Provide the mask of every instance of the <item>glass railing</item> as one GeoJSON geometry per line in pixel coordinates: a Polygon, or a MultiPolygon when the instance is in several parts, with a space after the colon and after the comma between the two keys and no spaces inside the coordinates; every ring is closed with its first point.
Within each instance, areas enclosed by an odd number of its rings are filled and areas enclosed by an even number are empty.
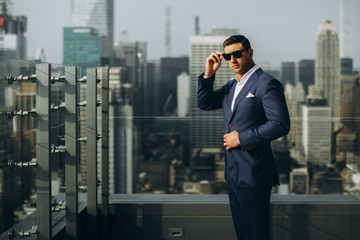
{"type": "MultiPolygon", "coordinates": [[[[99,68],[82,76],[79,68],[68,68],[55,64],[48,65],[49,86],[44,86],[39,79],[46,64],[38,65],[34,63],[26,67],[8,69],[2,73],[0,98],[1,124],[0,138],[1,178],[0,224],[2,233],[28,216],[32,216],[33,226],[37,225],[39,215],[31,215],[38,207],[43,195],[50,196],[51,219],[64,219],[66,207],[71,208],[72,201],[77,200],[75,216],[91,201],[99,208],[104,208],[103,204],[113,194],[219,194],[228,193],[224,177],[223,121],[221,110],[209,113],[198,110],[196,104],[196,80],[180,67],[168,68],[167,79],[161,78],[157,64],[148,64],[147,73],[137,74],[135,78],[130,67],[99,68]],[[40,138],[44,137],[44,122],[48,123],[49,163],[49,174],[42,172],[44,179],[39,179],[39,160],[44,150],[40,138]],[[96,82],[93,93],[89,92],[88,83],[90,74],[96,75],[96,82]],[[79,83],[69,91],[66,80],[71,76],[79,83]],[[50,103],[47,116],[37,100],[50,103]],[[38,97],[47,89],[50,100],[38,97]],[[95,111],[88,110],[90,100],[95,101],[95,111]],[[73,97],[71,112],[67,104],[69,97],[73,97]],[[67,184],[69,177],[76,187],[67,184]],[[89,159],[93,160],[93,166],[89,169],[89,159]],[[88,140],[91,133],[96,139],[88,140]],[[72,115],[74,120],[69,119],[69,110],[72,115]],[[89,128],[90,122],[94,123],[93,129],[89,128]],[[66,171],[76,171],[67,176],[66,171]],[[104,104],[108,104],[108,110],[104,109],[104,104]],[[69,157],[75,161],[69,164],[69,157]]],[[[338,104],[333,108],[315,87],[303,87],[314,85],[314,80],[305,81],[299,75],[286,79],[280,68],[263,69],[277,77],[283,84],[291,121],[291,129],[288,135],[272,142],[273,155],[281,184],[273,189],[273,194],[360,194],[360,145],[359,140],[360,114],[356,106],[360,95],[359,78],[359,68],[355,68],[353,74],[341,75],[340,88],[333,91],[338,95],[338,104]],[[338,108],[338,115],[334,115],[334,108],[338,108]]],[[[299,73],[302,69],[293,69],[293,73],[299,73]]]]}
{"type": "Polygon", "coordinates": [[[22,74],[29,75],[35,71],[35,63],[18,60],[9,60],[5,62],[1,62],[1,76],[0,87],[1,91],[0,96],[0,117],[1,121],[0,126],[1,129],[0,134],[0,159],[1,163],[0,176],[1,176],[0,183],[0,228],[2,232],[11,227],[16,223],[22,220],[36,211],[36,196],[35,169],[33,166],[36,158],[35,141],[36,143],[35,118],[31,116],[24,118],[10,118],[7,113],[11,114],[13,111],[22,110],[30,111],[36,107],[35,99],[36,93],[36,84],[30,81],[22,83],[16,82],[9,84],[7,79],[7,75],[18,76],[22,74]]]}

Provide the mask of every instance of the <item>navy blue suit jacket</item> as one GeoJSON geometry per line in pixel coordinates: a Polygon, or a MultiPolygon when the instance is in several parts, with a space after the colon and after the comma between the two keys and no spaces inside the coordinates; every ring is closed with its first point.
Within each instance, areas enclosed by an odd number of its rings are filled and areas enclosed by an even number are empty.
{"type": "Polygon", "coordinates": [[[203,74],[199,76],[198,82],[199,84],[197,98],[199,108],[203,110],[213,110],[222,108],[223,112],[225,133],[229,133],[236,129],[239,134],[240,147],[235,148],[225,151],[225,177],[228,183],[241,187],[257,188],[270,187],[279,184],[278,176],[271,148],[271,141],[287,134],[290,129],[290,120],[282,84],[276,79],[265,72],[261,68],[254,72],[243,87],[236,99],[233,112],[231,110],[231,105],[233,98],[237,80],[233,79],[216,91],[213,90],[213,84],[215,80],[215,76],[205,79],[203,74]]]}

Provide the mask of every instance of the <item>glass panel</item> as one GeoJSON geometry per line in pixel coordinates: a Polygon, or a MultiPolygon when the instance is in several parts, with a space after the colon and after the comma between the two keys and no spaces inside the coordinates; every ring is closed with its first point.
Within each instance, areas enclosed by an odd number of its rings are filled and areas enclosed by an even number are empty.
{"type": "MultiPolygon", "coordinates": [[[[36,89],[34,83],[26,82],[9,85],[5,76],[10,73],[15,76],[35,74],[35,63],[45,62],[45,56],[63,64],[52,64],[52,76],[57,77],[64,75],[64,65],[79,66],[79,78],[85,76],[87,68],[110,66],[109,153],[109,165],[110,193],[139,194],[179,193],[190,194],[220,194],[228,192],[224,178],[223,124],[222,111],[203,112],[198,109],[196,100],[197,78],[204,70],[206,59],[212,51],[223,51],[222,43],[230,35],[243,33],[250,36],[257,65],[283,83],[291,121],[291,129],[288,135],[272,142],[273,153],[281,184],[273,190],[273,194],[360,194],[360,112],[357,104],[360,100],[359,79],[359,47],[349,38],[358,39],[358,30],[354,28],[349,32],[349,21],[354,27],[360,15],[354,12],[359,8],[359,1],[352,1],[352,7],[329,4],[325,0],[310,4],[299,1],[289,5],[284,1],[268,4],[258,2],[248,6],[254,9],[269,8],[281,9],[282,18],[275,18],[271,21],[252,22],[247,29],[236,20],[229,28],[208,27],[215,23],[207,19],[200,32],[200,15],[191,24],[194,14],[180,1],[166,6],[148,3],[164,9],[163,21],[149,21],[149,27],[142,21],[119,21],[122,25],[121,33],[114,32],[111,12],[105,4],[91,12],[94,2],[84,8],[79,0],[76,4],[56,3],[58,11],[44,12],[46,5],[26,2],[9,4],[4,0],[0,12],[0,119],[0,232],[5,230],[35,210],[36,203],[35,168],[19,164],[29,162],[36,157],[35,118],[30,116],[7,119],[8,108],[18,111],[36,109],[35,98],[36,89]],[[322,22],[309,16],[304,23],[294,25],[300,18],[293,10],[302,13],[311,9],[313,17],[324,13],[323,5],[327,3],[326,13],[333,22],[326,20],[322,22]],[[30,55],[35,53],[34,42],[41,45],[35,60],[26,60],[27,38],[30,55]],[[46,33],[33,30],[44,24],[44,18],[51,24],[46,33]],[[158,29],[166,30],[165,49],[158,29]],[[179,31],[191,25],[195,26],[195,33],[179,31]],[[96,23],[84,24],[81,19],[96,19],[96,23]],[[12,16],[11,8],[24,14],[24,16],[12,16]],[[71,24],[64,21],[66,14],[71,14],[71,24]],[[27,27],[26,15],[33,24],[27,27]],[[21,166],[9,171],[9,161],[11,166],[21,166]],[[296,25],[308,27],[293,30],[296,25]],[[294,39],[303,39],[298,43],[294,44],[294,39]],[[172,34],[171,28],[180,30],[172,34]],[[177,57],[171,51],[171,47],[176,51],[177,57]],[[299,59],[290,62],[285,59],[299,59]],[[61,48],[64,56],[60,57],[61,48]]],[[[52,196],[64,201],[65,180],[63,152],[52,155],[52,196]]],[[[87,192],[86,143],[80,142],[78,182],[79,190],[79,205],[86,206],[87,192]]],[[[64,114],[55,110],[52,114],[52,141],[55,146],[64,146],[64,114]]],[[[136,1],[114,7],[114,19],[133,17],[136,1]]],[[[214,87],[219,88],[234,76],[223,60],[223,66],[218,70],[214,87]]],[[[58,104],[64,101],[64,83],[52,84],[51,103],[58,104]]],[[[86,107],[79,107],[79,123],[80,137],[86,137],[86,107]]],[[[79,102],[86,101],[86,84],[79,84],[79,102]]],[[[98,141],[98,179],[101,179],[101,141],[98,141]]],[[[245,5],[241,17],[252,19],[253,11],[245,5]]],[[[155,19],[152,11],[147,11],[151,16],[144,11],[140,13],[144,19],[155,19]]],[[[228,8],[227,15],[235,17],[238,13],[238,8],[228,8]]],[[[216,25],[226,25],[228,18],[216,18],[216,25]]],[[[98,133],[101,133],[101,107],[98,111],[98,133]]],[[[102,99],[99,83],[98,100],[102,99]]],[[[276,10],[267,12],[277,15],[276,10]]],[[[203,13],[212,12],[204,8],[203,13]]]]}
{"type": "MultiPolygon", "coordinates": [[[[188,94],[189,75],[182,73],[179,66],[151,69],[154,65],[148,64],[148,72],[161,72],[168,80],[160,87],[156,84],[159,79],[155,80],[148,76],[146,87],[134,89],[127,71],[131,71],[131,67],[110,68],[112,102],[110,106],[110,124],[111,128],[110,135],[110,164],[114,164],[110,168],[110,188],[113,193],[206,193],[211,194],[226,193],[227,189],[224,174],[224,157],[222,144],[223,122],[221,113],[194,112],[187,104],[193,101],[188,94]],[[206,128],[199,128],[199,123],[206,124],[206,128]]],[[[356,106],[359,82],[358,68],[354,68],[353,74],[341,74],[330,88],[338,84],[338,88],[328,90],[338,99],[337,104],[330,108],[331,102],[323,99],[322,95],[316,95],[314,60],[305,60],[298,63],[292,62],[283,63],[281,68],[273,68],[259,64],[261,68],[281,81],[283,85],[291,120],[291,129],[288,135],[272,142],[273,153],[280,180],[280,186],[273,188],[273,194],[359,194],[359,184],[358,175],[359,151],[357,123],[360,119],[356,106]],[[339,109],[337,113],[331,109],[339,109]]],[[[175,59],[162,59],[162,65],[168,64],[175,59]]],[[[336,69],[330,68],[329,73],[335,73],[336,69]]]]}
{"type": "MultiPolygon", "coordinates": [[[[58,201],[62,200],[65,201],[65,195],[60,193],[65,191],[65,173],[64,150],[60,150],[61,146],[65,146],[65,116],[63,107],[58,109],[51,112],[51,144],[53,145],[53,149],[57,152],[51,155],[52,159],[51,158],[52,175],[51,179],[52,183],[51,185],[52,189],[52,197],[58,201]],[[57,147],[59,151],[55,150],[57,147]]],[[[65,102],[65,95],[64,82],[57,81],[51,85],[51,102],[55,107],[65,102]]],[[[57,64],[51,64],[51,76],[55,78],[59,78],[64,76],[64,66],[57,64]]]]}
{"type": "Polygon", "coordinates": [[[8,229],[20,221],[31,215],[28,219],[32,226],[36,225],[36,219],[33,213],[36,209],[35,167],[31,166],[36,160],[36,143],[35,118],[32,116],[14,116],[9,118],[7,112],[20,111],[30,111],[36,107],[36,84],[34,83],[25,81],[20,84],[18,80],[12,84],[8,84],[7,75],[10,74],[15,78],[21,75],[28,76],[35,73],[35,62],[18,60],[7,59],[6,61],[0,61],[1,76],[0,85],[0,162],[0,231],[1,233],[8,229]]]}
{"type": "MultiPolygon", "coordinates": [[[[79,189],[78,202],[79,206],[78,211],[82,211],[86,205],[87,193],[86,170],[86,113],[86,105],[78,107],[78,117],[79,123],[78,121],[79,133],[79,137],[85,139],[82,141],[80,141],[80,149],[79,153],[80,155],[79,159],[78,176],[78,185],[79,189]]],[[[86,101],[86,81],[81,81],[78,85],[78,102],[81,103],[86,101]]],[[[79,67],[79,79],[85,80],[86,74],[82,74],[87,71],[80,67],[79,67]]]]}

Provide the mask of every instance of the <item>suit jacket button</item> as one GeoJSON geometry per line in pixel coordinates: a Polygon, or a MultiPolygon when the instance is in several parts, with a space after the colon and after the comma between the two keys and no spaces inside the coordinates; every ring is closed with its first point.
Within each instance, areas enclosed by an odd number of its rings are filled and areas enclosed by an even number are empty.
{"type": "Polygon", "coordinates": [[[230,129],[232,126],[232,124],[229,124],[230,129]]]}

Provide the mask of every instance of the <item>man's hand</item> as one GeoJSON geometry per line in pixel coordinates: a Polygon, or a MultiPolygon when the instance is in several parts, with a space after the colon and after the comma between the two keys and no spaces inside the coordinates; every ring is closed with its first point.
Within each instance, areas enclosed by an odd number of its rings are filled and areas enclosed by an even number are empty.
{"type": "Polygon", "coordinates": [[[235,130],[232,132],[224,135],[224,146],[228,146],[226,148],[227,151],[233,148],[239,147],[240,146],[240,142],[238,136],[238,132],[235,130]]]}
{"type": "Polygon", "coordinates": [[[209,77],[214,75],[218,69],[219,69],[221,65],[221,61],[223,57],[222,52],[213,52],[206,60],[206,65],[205,76],[209,77]]]}

